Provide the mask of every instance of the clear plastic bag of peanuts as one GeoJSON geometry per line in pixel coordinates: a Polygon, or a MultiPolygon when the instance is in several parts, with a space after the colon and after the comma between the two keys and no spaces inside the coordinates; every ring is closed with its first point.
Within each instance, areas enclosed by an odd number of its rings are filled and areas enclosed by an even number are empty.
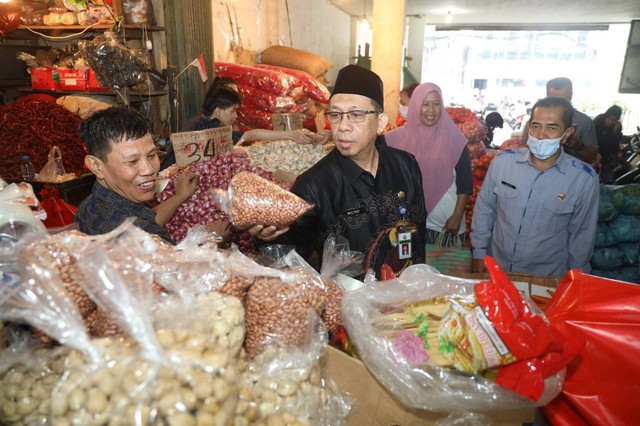
{"type": "Polygon", "coordinates": [[[326,303],[322,318],[329,333],[330,344],[346,352],[350,352],[350,345],[346,331],[343,326],[342,313],[342,302],[345,291],[341,285],[336,281],[336,275],[341,274],[351,277],[358,276],[364,273],[364,253],[350,250],[348,240],[343,236],[332,234],[326,238],[323,248],[322,263],[320,273],[326,289],[326,303]]]}
{"type": "Polygon", "coordinates": [[[326,329],[318,316],[313,314],[306,335],[297,347],[284,348],[276,345],[267,346],[264,351],[248,361],[239,381],[240,389],[235,424],[294,424],[320,426],[329,425],[344,425],[353,403],[349,396],[337,391],[332,381],[322,377],[319,361],[327,346],[326,329]]]}
{"type": "Polygon", "coordinates": [[[80,285],[125,333],[125,337],[96,339],[104,354],[105,361],[88,373],[86,363],[81,357],[71,358],[64,382],[60,383],[53,396],[52,413],[55,424],[88,424],[98,416],[106,416],[113,425],[148,424],[230,424],[235,412],[238,388],[236,383],[239,375],[238,359],[244,335],[244,313],[239,299],[214,292],[197,295],[188,300],[177,295],[153,296],[145,275],[151,275],[151,264],[138,259],[125,267],[118,264],[124,257],[114,261],[113,250],[109,253],[102,243],[87,248],[79,260],[83,274],[88,280],[80,285]],[[83,404],[64,404],[77,397],[83,404]]]}
{"type": "Polygon", "coordinates": [[[326,287],[319,274],[308,265],[295,251],[292,251],[273,268],[287,273],[283,278],[258,277],[249,289],[245,303],[246,319],[246,337],[244,346],[248,357],[253,358],[269,346],[288,348],[299,347],[305,340],[313,317],[322,315],[326,302],[326,287]]]}
{"type": "Polygon", "coordinates": [[[215,291],[237,297],[244,303],[248,289],[253,283],[256,277],[286,278],[286,274],[280,271],[260,265],[242,253],[234,246],[227,250],[218,250],[217,246],[209,238],[209,234],[203,226],[197,225],[189,230],[185,239],[176,246],[171,246],[159,253],[153,267],[154,282],[163,287],[169,293],[184,294],[201,294],[215,291]]]}
{"type": "Polygon", "coordinates": [[[214,190],[214,196],[221,209],[230,216],[232,224],[239,229],[247,229],[255,225],[274,226],[281,228],[287,227],[303,214],[314,206],[287,190],[268,180],[254,173],[242,171],[232,177],[227,191],[219,190],[214,190]]]}

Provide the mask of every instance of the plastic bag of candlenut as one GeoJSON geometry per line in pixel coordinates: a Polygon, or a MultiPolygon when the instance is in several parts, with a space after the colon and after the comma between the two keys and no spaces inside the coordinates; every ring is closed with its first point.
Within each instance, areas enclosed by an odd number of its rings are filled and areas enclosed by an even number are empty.
{"type": "MultiPolygon", "coordinates": [[[[162,424],[228,424],[234,416],[237,397],[238,361],[244,335],[244,314],[240,301],[236,298],[213,292],[197,295],[187,301],[177,295],[160,297],[151,294],[151,264],[136,254],[155,249],[154,238],[132,226],[122,229],[122,235],[112,236],[111,251],[116,240],[126,253],[116,256],[107,253],[101,241],[88,248],[80,258],[86,282],[81,284],[102,311],[111,314],[111,318],[129,337],[122,339],[98,339],[108,361],[88,378],[84,372],[86,367],[82,359],[70,364],[70,372],[54,396],[58,400],[67,399],[89,384],[101,387],[100,401],[108,401],[99,406],[115,424],[133,424],[140,418],[143,424],[151,422],[162,424]]],[[[83,419],[93,415],[88,407],[68,407],[53,414],[63,419],[70,417],[83,419]]]]}

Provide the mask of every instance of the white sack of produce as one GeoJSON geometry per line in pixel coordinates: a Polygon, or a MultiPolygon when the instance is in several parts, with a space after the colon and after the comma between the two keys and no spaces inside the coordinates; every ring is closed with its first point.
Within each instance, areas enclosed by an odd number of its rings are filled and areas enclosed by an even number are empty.
{"type": "Polygon", "coordinates": [[[234,225],[241,229],[246,229],[258,224],[267,226],[286,227],[311,208],[314,206],[274,183],[253,173],[243,171],[238,173],[231,179],[225,201],[224,192],[217,192],[222,203],[222,208],[228,212],[234,225]]]}
{"type": "Polygon", "coordinates": [[[85,119],[96,112],[107,108],[115,104],[114,102],[107,102],[107,99],[99,100],[94,97],[70,95],[60,97],[56,101],[57,104],[62,106],[71,112],[77,114],[80,118],[85,119]]]}
{"type": "Polygon", "coordinates": [[[323,76],[327,71],[333,67],[333,64],[321,56],[307,51],[284,46],[270,46],[261,52],[258,62],[266,64],[295,69],[303,71],[315,78],[323,76]]]}
{"type": "MultiPolygon", "coordinates": [[[[155,262],[174,263],[167,245],[158,247],[154,237],[128,223],[103,236],[83,236],[75,231],[56,234],[56,243],[75,258],[22,270],[23,276],[0,287],[0,319],[24,320],[65,345],[52,349],[3,350],[0,354],[0,425],[42,424],[69,425],[130,425],[134,424],[205,425],[294,424],[314,426],[344,424],[349,409],[348,402],[321,379],[318,359],[328,343],[322,325],[305,329],[308,338],[301,347],[284,349],[273,346],[248,362],[243,351],[245,315],[240,299],[207,290],[208,286],[175,283],[173,295],[154,296],[151,291],[157,274],[155,262]],[[125,331],[125,336],[91,339],[84,329],[75,295],[71,293],[63,276],[65,265],[76,267],[75,283],[125,331]]],[[[212,244],[197,252],[193,246],[174,249],[183,251],[179,268],[189,269],[188,254],[196,264],[208,258],[229,267],[231,275],[252,273],[283,277],[285,272],[257,265],[245,256],[235,262],[225,262],[223,253],[216,257],[212,244]]],[[[51,261],[50,249],[62,254],[60,247],[43,246],[47,260],[51,261]]],[[[207,283],[228,279],[228,275],[215,273],[207,283]]],[[[162,274],[180,279],[176,268],[171,267],[162,274]]]]}

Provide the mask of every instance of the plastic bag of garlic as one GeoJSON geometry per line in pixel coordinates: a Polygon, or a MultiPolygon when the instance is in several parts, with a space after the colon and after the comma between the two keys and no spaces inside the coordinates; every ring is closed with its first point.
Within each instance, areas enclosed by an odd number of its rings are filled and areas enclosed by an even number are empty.
{"type": "Polygon", "coordinates": [[[260,142],[254,143],[245,147],[248,153],[252,165],[274,172],[279,170],[291,173],[296,176],[301,174],[327,155],[329,151],[336,146],[332,143],[321,145],[303,144],[299,144],[291,140],[278,140],[280,141],[260,142]]]}
{"type": "MultiPolygon", "coordinates": [[[[128,336],[88,340],[71,297],[64,303],[53,303],[56,298],[52,294],[65,294],[57,266],[38,266],[32,270],[29,291],[23,294],[26,298],[34,292],[42,296],[32,305],[46,309],[43,315],[18,304],[25,319],[67,346],[39,351],[43,365],[24,362],[34,358],[34,350],[13,359],[1,353],[0,378],[1,396],[0,424],[110,424],[136,424],[134,419],[141,419],[148,424],[298,424],[302,425],[343,424],[349,405],[346,399],[320,384],[317,372],[317,353],[310,353],[304,348],[268,349],[248,363],[241,348],[244,336],[244,311],[239,299],[197,286],[194,292],[182,290],[175,295],[150,300],[154,265],[143,252],[154,252],[154,238],[142,238],[137,246],[129,233],[121,231],[108,236],[89,237],[71,233],[60,239],[68,247],[84,247],[74,253],[77,283],[128,336]],[[270,374],[274,366],[268,354],[275,350],[280,361],[288,353],[298,370],[277,376],[270,374]],[[82,237],[82,244],[70,243],[82,237]]],[[[282,272],[255,265],[263,273],[278,277],[282,272]]],[[[8,306],[4,297],[0,309],[0,318],[7,318],[8,306]]],[[[316,347],[326,345],[326,336],[318,334],[314,340],[316,347]]],[[[12,294],[19,295],[18,286],[11,285],[12,294]]],[[[249,259],[245,257],[239,265],[248,266],[249,259]]]]}

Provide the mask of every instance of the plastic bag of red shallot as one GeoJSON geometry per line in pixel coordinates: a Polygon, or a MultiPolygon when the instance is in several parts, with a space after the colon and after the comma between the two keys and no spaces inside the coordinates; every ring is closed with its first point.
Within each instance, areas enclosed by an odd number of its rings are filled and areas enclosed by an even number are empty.
{"type": "Polygon", "coordinates": [[[281,228],[287,227],[303,214],[313,207],[313,205],[274,183],[251,172],[241,171],[232,178],[229,184],[228,191],[215,190],[216,199],[222,210],[229,215],[234,226],[240,229],[247,229],[255,225],[274,226],[281,228]]]}

